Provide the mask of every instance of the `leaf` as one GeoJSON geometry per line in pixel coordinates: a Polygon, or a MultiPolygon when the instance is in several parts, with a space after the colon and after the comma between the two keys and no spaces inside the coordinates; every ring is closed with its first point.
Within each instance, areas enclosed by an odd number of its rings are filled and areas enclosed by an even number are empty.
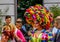
{"type": "Polygon", "coordinates": [[[54,6],[50,7],[50,11],[54,14],[54,18],[55,18],[60,15],[60,7],[57,5],[52,5],[54,6]]]}

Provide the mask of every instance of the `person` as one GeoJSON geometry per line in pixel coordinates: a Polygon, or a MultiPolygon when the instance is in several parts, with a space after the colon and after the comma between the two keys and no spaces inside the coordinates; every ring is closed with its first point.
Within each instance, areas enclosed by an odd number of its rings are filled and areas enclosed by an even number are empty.
{"type": "Polygon", "coordinates": [[[25,26],[23,26],[23,22],[21,18],[17,18],[17,21],[20,21],[20,29],[24,36],[28,35],[27,34],[27,32],[25,26]]]}
{"type": "Polygon", "coordinates": [[[57,28],[57,30],[58,28],[57,33],[55,37],[55,41],[53,42],[60,42],[60,16],[58,16],[57,15],[56,20],[58,24],[57,28]]]}
{"type": "Polygon", "coordinates": [[[32,27],[33,26],[29,25],[26,21],[25,24],[23,24],[22,28],[24,29],[25,28],[26,35],[25,36],[25,37],[27,41],[28,42],[30,38],[29,31],[33,30],[32,29],[32,27]]]}
{"type": "Polygon", "coordinates": [[[57,28],[58,28],[57,33],[55,36],[55,41],[53,42],[60,42],[60,23],[57,28]]]}
{"type": "Polygon", "coordinates": [[[33,29],[32,32],[29,33],[31,35],[31,39],[29,40],[29,42],[32,42],[32,41],[35,42],[36,41],[36,42],[40,42],[39,40],[35,40],[38,39],[38,38],[41,39],[41,42],[43,42],[43,40],[44,38],[41,37],[44,37],[45,36],[46,38],[45,38],[45,42],[48,42],[48,41],[53,42],[53,40],[50,40],[52,38],[53,39],[54,39],[52,34],[51,31],[48,30],[46,30],[46,28],[42,28],[39,23],[38,21],[34,21],[34,24],[32,26],[34,27],[32,28],[33,29]],[[51,37],[51,38],[48,38],[48,36],[51,37]],[[49,39],[49,40],[46,40],[49,39]],[[43,35],[45,35],[43,36],[43,35]],[[49,35],[47,36],[47,35],[49,35]],[[33,40],[33,39],[35,39],[33,40]],[[41,38],[42,38],[42,39],[41,38]]]}
{"type": "Polygon", "coordinates": [[[14,32],[16,28],[14,24],[11,23],[11,15],[10,17],[9,15],[5,17],[5,22],[7,23],[3,26],[2,31],[2,35],[1,42],[9,42],[9,40],[12,40],[10,41],[15,42],[14,39],[14,32]]]}
{"type": "Polygon", "coordinates": [[[25,24],[23,24],[23,22],[21,18],[17,18],[17,22],[18,21],[22,22],[20,24],[20,30],[23,34],[27,41],[28,42],[29,40],[28,29],[29,28],[27,23],[25,24]]]}
{"type": "Polygon", "coordinates": [[[26,42],[26,40],[23,34],[20,30],[20,29],[22,25],[21,23],[23,22],[19,21],[16,21],[16,26],[15,35],[17,35],[16,42],[26,42]]]}
{"type": "Polygon", "coordinates": [[[52,29],[53,36],[54,35],[58,34],[57,33],[58,27],[57,29],[58,24],[57,21],[54,21],[54,24],[52,25],[54,25],[52,29]]]}
{"type": "Polygon", "coordinates": [[[24,15],[26,19],[26,21],[29,24],[32,25],[33,29],[30,35],[31,35],[31,39],[30,39],[30,42],[53,42],[54,38],[52,37],[53,36],[52,33],[49,30],[50,29],[50,26],[53,20],[53,17],[51,16],[51,12],[44,7],[42,6],[37,4],[37,5],[31,6],[30,8],[27,9],[24,15]],[[33,11],[33,13],[30,13],[31,10],[33,11]],[[39,10],[42,10],[42,11],[39,11],[39,10]],[[36,10],[36,8],[38,9],[36,10]],[[44,9],[42,10],[42,8],[44,9]],[[41,8],[39,9],[39,8],[41,8]],[[32,9],[30,10],[30,9],[32,9]],[[44,11],[42,12],[42,11],[44,11]],[[43,12],[45,12],[43,13],[43,12]],[[46,12],[47,11],[47,12],[46,12]],[[41,12],[41,13],[40,13],[41,12]],[[36,30],[37,29],[37,30],[36,30]]]}
{"type": "Polygon", "coordinates": [[[60,42],[60,25],[59,23],[58,29],[57,33],[58,32],[56,36],[56,42],[60,42]]]}

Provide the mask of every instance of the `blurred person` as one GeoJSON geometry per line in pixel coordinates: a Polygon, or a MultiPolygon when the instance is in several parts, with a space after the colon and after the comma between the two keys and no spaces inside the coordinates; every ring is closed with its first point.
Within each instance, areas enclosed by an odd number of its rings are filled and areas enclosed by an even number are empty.
{"type": "Polygon", "coordinates": [[[25,25],[24,23],[23,26],[21,27],[26,29],[25,33],[26,31],[25,37],[27,41],[28,42],[30,38],[30,35],[29,34],[32,29],[32,26],[26,22],[25,21],[25,25]]]}
{"type": "MultiPolygon", "coordinates": [[[[18,21],[22,22],[20,24],[20,30],[23,34],[27,41],[28,42],[29,41],[29,37],[28,32],[30,28],[30,25],[26,23],[24,24],[21,18],[17,18],[17,22],[18,21]]],[[[24,22],[25,22],[25,21],[24,20],[24,22]]]]}
{"type": "Polygon", "coordinates": [[[21,18],[17,18],[17,21],[20,21],[20,28],[19,28],[25,37],[27,35],[27,31],[24,25],[23,26],[23,22],[21,18]]]}
{"type": "Polygon", "coordinates": [[[56,35],[55,34],[55,38],[54,42],[60,42],[60,24],[58,24],[57,29],[58,29],[56,35]]]}
{"type": "Polygon", "coordinates": [[[16,24],[15,36],[16,35],[17,35],[16,42],[26,42],[26,40],[23,34],[20,30],[22,26],[22,21],[17,21],[20,19],[17,19],[16,24]]]}
{"type": "Polygon", "coordinates": [[[55,37],[55,41],[53,42],[60,42],[60,16],[58,16],[57,15],[56,20],[58,24],[57,28],[57,30],[58,28],[57,33],[55,37]]]}
{"type": "Polygon", "coordinates": [[[53,35],[57,34],[57,29],[58,31],[57,27],[58,25],[57,21],[54,21],[53,27],[52,30],[53,35]]]}
{"type": "Polygon", "coordinates": [[[2,36],[1,40],[3,41],[0,42],[8,42],[10,40],[13,42],[15,41],[13,41],[14,39],[14,32],[16,28],[14,24],[11,23],[11,16],[6,16],[5,19],[6,24],[3,26],[2,31],[2,36]],[[7,37],[6,38],[6,36],[7,36],[7,37]]]}
{"type": "Polygon", "coordinates": [[[56,37],[56,42],[60,42],[60,23],[58,26],[58,29],[56,37]]]}

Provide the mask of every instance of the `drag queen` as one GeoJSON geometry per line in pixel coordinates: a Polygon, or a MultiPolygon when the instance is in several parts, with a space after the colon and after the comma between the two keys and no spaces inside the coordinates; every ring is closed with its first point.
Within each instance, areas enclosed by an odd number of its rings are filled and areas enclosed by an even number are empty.
{"type": "Polygon", "coordinates": [[[50,27],[53,20],[53,18],[51,16],[51,12],[44,7],[39,4],[37,4],[37,5],[29,7],[30,8],[26,9],[26,11],[24,15],[26,19],[26,22],[31,25],[32,25],[33,29],[36,29],[36,31],[34,31],[32,30],[30,35],[31,35],[30,41],[28,42],[53,42],[54,40],[53,35],[50,31],[50,27]]]}

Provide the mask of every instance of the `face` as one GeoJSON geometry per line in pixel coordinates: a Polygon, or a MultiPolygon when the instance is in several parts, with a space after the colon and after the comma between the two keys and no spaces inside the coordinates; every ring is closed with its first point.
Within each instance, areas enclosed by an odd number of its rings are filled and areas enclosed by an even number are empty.
{"type": "Polygon", "coordinates": [[[16,26],[17,24],[20,28],[22,25],[22,23],[16,23],[16,26]]]}
{"type": "Polygon", "coordinates": [[[60,24],[58,24],[57,28],[60,29],[60,24]]]}
{"type": "Polygon", "coordinates": [[[9,19],[5,19],[6,23],[7,24],[11,23],[11,18],[7,18],[9,19]]]}
{"type": "Polygon", "coordinates": [[[58,25],[56,21],[55,20],[54,27],[58,27],[56,26],[58,25]]]}
{"type": "Polygon", "coordinates": [[[33,28],[34,26],[37,30],[40,26],[39,23],[36,21],[34,21],[34,23],[33,28]]]}
{"type": "Polygon", "coordinates": [[[22,26],[22,20],[21,19],[17,19],[16,24],[16,25],[19,30],[22,26]]]}

